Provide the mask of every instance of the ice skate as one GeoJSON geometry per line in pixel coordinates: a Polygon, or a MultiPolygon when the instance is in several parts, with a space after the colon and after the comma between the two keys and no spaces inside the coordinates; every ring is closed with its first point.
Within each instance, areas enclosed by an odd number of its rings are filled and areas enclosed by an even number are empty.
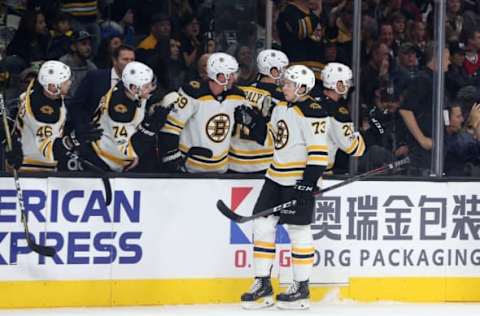
{"type": "Polygon", "coordinates": [[[241,304],[244,309],[259,309],[269,307],[274,304],[273,297],[273,291],[270,279],[270,277],[256,277],[254,283],[249,291],[245,293],[241,296],[241,304]]]}

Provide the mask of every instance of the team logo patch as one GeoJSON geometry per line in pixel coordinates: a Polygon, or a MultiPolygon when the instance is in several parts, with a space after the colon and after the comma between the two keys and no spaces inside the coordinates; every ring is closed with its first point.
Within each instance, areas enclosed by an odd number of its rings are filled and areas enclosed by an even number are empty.
{"type": "Polygon", "coordinates": [[[200,88],[200,82],[196,81],[190,81],[189,83],[192,87],[197,89],[200,88]]]}
{"type": "Polygon", "coordinates": [[[275,137],[274,141],[275,149],[279,150],[285,147],[288,142],[289,136],[289,131],[286,122],[283,120],[277,121],[277,125],[275,137]]]}
{"type": "Polygon", "coordinates": [[[40,112],[47,115],[52,115],[54,112],[54,110],[52,106],[48,105],[45,105],[40,108],[40,112]]]}
{"type": "Polygon", "coordinates": [[[341,106],[338,110],[338,112],[342,114],[347,115],[349,114],[349,112],[347,108],[342,106],[342,108],[341,106]]]}
{"type": "Polygon", "coordinates": [[[221,113],[223,114],[218,114],[209,119],[206,125],[206,133],[210,140],[216,143],[222,142],[227,136],[230,130],[230,119],[228,115],[221,113]]]}
{"type": "Polygon", "coordinates": [[[322,108],[320,104],[316,103],[311,103],[309,106],[311,109],[318,110],[322,108]]]}
{"type": "Polygon", "coordinates": [[[114,110],[119,113],[126,113],[128,110],[126,105],[120,104],[118,104],[114,106],[114,110]]]}

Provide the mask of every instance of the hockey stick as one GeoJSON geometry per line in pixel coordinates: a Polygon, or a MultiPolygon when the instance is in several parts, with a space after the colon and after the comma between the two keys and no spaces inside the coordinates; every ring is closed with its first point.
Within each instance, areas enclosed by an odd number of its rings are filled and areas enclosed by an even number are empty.
{"type": "MultiPolygon", "coordinates": [[[[261,211],[250,216],[244,216],[237,214],[226,205],[222,200],[217,200],[217,207],[220,212],[228,218],[238,223],[242,223],[250,221],[260,217],[268,216],[275,213],[280,212],[295,205],[295,200],[292,200],[265,210],[261,211]]],[[[314,193],[314,196],[317,196],[323,193],[331,191],[351,183],[370,177],[370,176],[383,173],[389,170],[394,170],[399,168],[411,162],[407,156],[406,158],[387,164],[383,166],[352,177],[341,182],[326,188],[314,193]]]]}
{"type": "MultiPolygon", "coordinates": [[[[24,204],[23,194],[21,188],[18,174],[16,169],[12,167],[15,184],[16,189],[18,202],[21,214],[21,220],[23,224],[24,228],[25,235],[29,248],[41,255],[46,256],[52,257],[57,253],[54,247],[47,246],[43,246],[36,243],[31,235],[30,236],[28,225],[28,219],[24,204]]],[[[3,97],[3,94],[0,94],[0,111],[2,112],[5,135],[7,143],[7,147],[8,151],[12,151],[12,142],[9,129],[6,110],[3,97]]]]}
{"type": "Polygon", "coordinates": [[[95,165],[89,161],[81,157],[76,153],[72,151],[67,150],[66,155],[70,158],[80,161],[82,164],[87,166],[92,170],[102,175],[101,178],[104,185],[105,191],[105,202],[107,206],[111,204],[112,200],[112,190],[109,178],[106,174],[106,171],[95,165]]]}

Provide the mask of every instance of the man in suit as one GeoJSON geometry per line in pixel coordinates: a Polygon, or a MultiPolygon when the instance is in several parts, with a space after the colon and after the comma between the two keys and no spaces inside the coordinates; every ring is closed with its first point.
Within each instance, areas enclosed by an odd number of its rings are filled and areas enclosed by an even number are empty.
{"type": "Polygon", "coordinates": [[[117,84],[121,80],[122,72],[127,64],[135,60],[135,53],[134,48],[126,45],[120,45],[113,53],[113,67],[110,69],[100,69],[88,72],[86,76],[81,83],[73,99],[67,105],[68,110],[71,115],[70,119],[75,129],[80,129],[88,124],[101,99],[107,92],[111,88],[117,84]]]}

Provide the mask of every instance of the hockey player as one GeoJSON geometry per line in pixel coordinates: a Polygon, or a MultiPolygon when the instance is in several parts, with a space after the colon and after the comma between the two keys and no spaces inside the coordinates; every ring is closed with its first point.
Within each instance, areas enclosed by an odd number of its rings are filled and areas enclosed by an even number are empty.
{"type": "Polygon", "coordinates": [[[234,122],[234,112],[236,107],[247,103],[242,91],[233,85],[236,79],[236,74],[238,70],[238,64],[234,57],[224,53],[214,53],[208,58],[207,65],[208,81],[192,81],[179,89],[179,97],[172,111],[168,116],[166,123],[159,138],[160,144],[163,148],[163,167],[166,172],[177,172],[182,170],[183,155],[188,152],[191,147],[196,146],[210,149],[214,155],[210,158],[194,156],[186,157],[184,165],[187,172],[194,173],[210,172],[223,173],[227,171],[228,165],[228,154],[234,122]]]}
{"type": "MultiPolygon", "coordinates": [[[[276,224],[287,224],[292,247],[293,282],[286,292],[276,295],[278,307],[288,309],[305,309],[309,307],[309,279],[314,258],[313,238],[310,226],[314,207],[314,194],[319,188],[317,184],[328,162],[327,136],[328,132],[328,112],[308,94],[315,85],[314,72],[304,65],[293,65],[285,71],[283,87],[282,88],[286,102],[280,102],[273,110],[270,126],[275,139],[273,161],[266,173],[266,179],[254,208],[255,213],[288,201],[296,200],[295,206],[280,213],[257,219],[253,223],[254,265],[255,280],[252,288],[241,296],[242,306],[248,309],[267,307],[273,305],[273,293],[270,279],[270,275],[275,255],[276,224]]],[[[251,111],[244,114],[246,123],[256,121],[247,117],[251,111]]]]}
{"type": "Polygon", "coordinates": [[[347,66],[340,63],[329,63],[322,71],[321,75],[324,89],[323,94],[315,98],[329,113],[329,130],[328,135],[329,163],[326,171],[332,170],[334,166],[336,153],[340,149],[347,154],[356,157],[362,156],[365,151],[366,147],[364,140],[360,133],[354,131],[354,125],[351,119],[348,108],[348,98],[350,90],[352,86],[352,70],[347,66]]]}
{"type": "Polygon", "coordinates": [[[16,130],[18,131],[24,156],[20,171],[55,171],[58,164],[66,158],[65,152],[74,148],[76,144],[90,141],[98,138],[101,131],[96,129],[77,135],[73,132],[64,136],[64,126],[66,119],[66,109],[64,103],[64,96],[68,93],[71,83],[71,72],[68,66],[58,61],[51,60],[44,63],[41,67],[38,74],[38,80],[31,82],[26,91],[20,97],[20,103],[16,123],[16,130]]]}
{"type": "Polygon", "coordinates": [[[92,120],[104,130],[102,137],[92,144],[91,148],[85,153],[85,158],[105,170],[110,171],[122,172],[132,170],[138,163],[141,156],[155,145],[155,137],[164,123],[170,108],[161,106],[152,107],[150,111],[146,113],[146,103],[156,86],[152,69],[140,62],[131,62],[123,70],[121,82],[109,90],[106,95],[102,98],[92,120]]]}
{"type": "MultiPolygon", "coordinates": [[[[280,100],[283,100],[283,94],[279,86],[282,75],[289,62],[288,57],[282,52],[278,50],[267,49],[260,52],[257,57],[258,78],[256,82],[249,86],[238,86],[244,92],[252,111],[255,111],[259,114],[259,118],[268,122],[270,119],[273,108],[280,100]]],[[[234,172],[243,173],[264,173],[269,166],[273,155],[273,139],[269,133],[266,145],[260,145],[248,135],[250,131],[237,123],[232,139],[229,155],[229,169],[234,172]]]]}

